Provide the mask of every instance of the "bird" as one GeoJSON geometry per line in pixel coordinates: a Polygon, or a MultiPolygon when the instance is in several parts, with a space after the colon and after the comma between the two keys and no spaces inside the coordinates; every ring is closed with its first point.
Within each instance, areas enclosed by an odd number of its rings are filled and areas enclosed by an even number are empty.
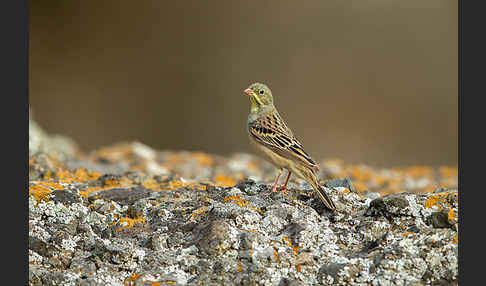
{"type": "Polygon", "coordinates": [[[286,190],[288,182],[292,173],[308,182],[313,188],[318,195],[320,199],[327,208],[334,211],[336,207],[333,201],[319,184],[317,178],[319,167],[309,154],[305,152],[303,146],[284,121],[274,105],[272,93],[269,87],[262,83],[253,83],[243,92],[249,97],[250,105],[250,112],[248,116],[248,136],[253,144],[260,152],[266,160],[273,164],[278,170],[278,175],[271,191],[276,193],[279,180],[284,168],[289,172],[284,185],[278,188],[279,192],[286,190]]]}

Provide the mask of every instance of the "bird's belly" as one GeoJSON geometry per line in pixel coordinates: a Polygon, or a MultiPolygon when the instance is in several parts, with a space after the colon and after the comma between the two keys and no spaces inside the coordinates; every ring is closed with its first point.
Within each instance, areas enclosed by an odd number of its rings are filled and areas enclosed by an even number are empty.
{"type": "Polygon", "coordinates": [[[266,148],[259,144],[255,142],[250,137],[250,140],[257,150],[262,154],[265,159],[279,168],[285,168],[289,170],[290,170],[292,165],[290,160],[283,157],[277,154],[271,150],[267,148],[266,148]]]}

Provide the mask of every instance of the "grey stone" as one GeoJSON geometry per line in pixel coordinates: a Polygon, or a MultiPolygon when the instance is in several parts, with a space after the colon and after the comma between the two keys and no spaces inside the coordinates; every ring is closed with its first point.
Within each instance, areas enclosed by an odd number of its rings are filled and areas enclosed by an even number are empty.
{"type": "Polygon", "coordinates": [[[56,152],[64,155],[73,156],[79,149],[76,143],[71,139],[67,137],[59,135],[55,135],[51,136],[46,133],[31,116],[32,110],[29,113],[29,156],[31,156],[42,153],[47,153],[56,152]]]}
{"type": "Polygon", "coordinates": [[[367,192],[363,194],[365,195],[365,196],[373,200],[381,197],[381,194],[377,192],[367,192]]]}
{"type": "Polygon", "coordinates": [[[357,189],[354,186],[350,178],[346,177],[347,178],[328,180],[330,181],[325,182],[324,185],[325,186],[329,188],[342,187],[346,188],[355,193],[358,193],[357,189]]]}
{"type": "Polygon", "coordinates": [[[82,197],[78,194],[65,190],[56,190],[51,193],[52,197],[53,202],[69,203],[68,204],[74,203],[78,203],[82,202],[82,197]]]}
{"type": "Polygon", "coordinates": [[[45,242],[38,238],[33,236],[29,236],[28,241],[29,248],[42,256],[47,257],[51,257],[56,251],[55,247],[45,242]]]}
{"type": "Polygon", "coordinates": [[[80,276],[84,276],[86,277],[95,274],[97,269],[95,264],[91,259],[92,255],[90,253],[86,252],[80,252],[82,253],[77,253],[75,257],[71,260],[71,265],[70,263],[69,269],[75,273],[79,274],[80,276]]]}
{"type": "Polygon", "coordinates": [[[435,228],[448,228],[452,226],[453,225],[449,222],[448,215],[449,214],[442,212],[433,212],[431,215],[426,218],[426,223],[433,226],[435,228]]]}
{"type": "Polygon", "coordinates": [[[375,199],[370,203],[370,207],[366,211],[365,215],[370,216],[375,216],[382,215],[388,218],[395,216],[408,215],[412,215],[411,210],[407,207],[409,207],[409,203],[404,194],[400,194],[396,195],[389,195],[375,199]]]}
{"type": "Polygon", "coordinates": [[[304,285],[303,283],[297,280],[290,279],[286,278],[282,278],[279,283],[278,286],[299,286],[304,285]]]}
{"type": "Polygon", "coordinates": [[[346,265],[347,264],[341,263],[330,263],[320,267],[318,274],[319,277],[322,282],[324,276],[328,275],[332,277],[336,281],[339,275],[339,272],[343,270],[346,265]]]}
{"type": "Polygon", "coordinates": [[[217,221],[212,221],[197,228],[197,232],[199,232],[197,235],[198,247],[208,255],[215,255],[224,251],[230,247],[228,240],[228,236],[230,227],[225,221],[221,220],[215,220],[217,221]]]}
{"type": "Polygon", "coordinates": [[[239,189],[246,194],[251,196],[259,194],[267,191],[268,190],[267,186],[261,184],[257,184],[255,181],[251,180],[247,180],[245,181],[239,182],[235,187],[239,189]]]}
{"type": "Polygon", "coordinates": [[[146,198],[150,197],[156,193],[151,190],[145,188],[141,186],[131,188],[114,188],[109,190],[99,191],[93,192],[89,194],[88,199],[90,200],[94,200],[99,198],[105,200],[112,200],[124,205],[127,205],[137,200],[142,198],[146,198]]]}

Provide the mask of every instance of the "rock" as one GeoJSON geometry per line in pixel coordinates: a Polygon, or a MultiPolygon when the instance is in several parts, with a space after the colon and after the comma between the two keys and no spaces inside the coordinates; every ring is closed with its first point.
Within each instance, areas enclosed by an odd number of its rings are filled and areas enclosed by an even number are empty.
{"type": "Polygon", "coordinates": [[[304,285],[303,283],[297,280],[290,280],[286,278],[282,278],[279,283],[278,286],[299,286],[304,285]]]}
{"type": "Polygon", "coordinates": [[[33,265],[29,265],[29,285],[42,286],[42,279],[41,277],[45,276],[47,271],[37,266],[33,265]]]}
{"type": "Polygon", "coordinates": [[[448,218],[448,214],[443,212],[433,212],[431,215],[426,218],[426,223],[433,226],[435,228],[447,228],[452,226],[453,224],[450,223],[448,218]]]}
{"type": "Polygon", "coordinates": [[[370,206],[367,211],[365,215],[374,216],[378,215],[382,215],[386,217],[391,217],[395,215],[410,215],[409,202],[406,196],[401,194],[396,195],[389,195],[375,199],[371,201],[370,206]]]}
{"type": "Polygon", "coordinates": [[[29,248],[30,249],[34,251],[44,257],[50,257],[55,253],[55,249],[54,248],[38,238],[37,237],[29,236],[28,240],[29,248]]]}
{"type": "MultiPolygon", "coordinates": [[[[386,195],[374,189],[375,197],[362,192],[353,178],[333,178],[323,186],[340,210],[334,213],[326,211],[307,183],[300,181],[291,182],[289,191],[268,195],[276,171],[248,155],[240,154],[225,158],[200,153],[156,151],[142,144],[123,144],[98,150],[83,159],[66,157],[61,160],[43,153],[33,155],[29,167],[29,285],[295,285],[457,285],[458,274],[457,189],[445,188],[437,192],[422,193],[402,192],[386,195]],[[113,172],[116,168],[131,171],[113,172]],[[164,173],[155,174],[159,167],[164,173]]],[[[373,180],[379,186],[381,176],[373,180]]],[[[385,169],[380,175],[390,175],[385,169]]]]}
{"type": "Polygon", "coordinates": [[[366,192],[364,195],[369,198],[373,200],[381,197],[380,193],[376,192],[366,192]]]}
{"type": "Polygon", "coordinates": [[[346,188],[353,192],[357,193],[358,192],[352,183],[350,179],[351,178],[345,177],[347,178],[339,179],[335,179],[327,181],[324,185],[329,188],[340,187],[346,188]]]}
{"type": "Polygon", "coordinates": [[[49,136],[33,119],[32,112],[29,107],[29,156],[32,156],[36,154],[45,153],[57,152],[69,156],[73,156],[79,149],[76,143],[71,139],[67,137],[59,135],[49,136]]]}
{"type": "Polygon", "coordinates": [[[342,263],[328,263],[330,264],[323,265],[319,270],[318,275],[320,282],[320,283],[325,284],[330,283],[327,281],[329,281],[326,276],[330,276],[332,279],[331,283],[338,280],[339,276],[340,276],[339,273],[345,268],[346,264],[342,263]]]}
{"type": "Polygon", "coordinates": [[[147,198],[156,193],[153,191],[140,186],[132,188],[114,188],[107,190],[99,191],[90,193],[88,197],[89,200],[102,199],[106,201],[112,200],[121,204],[126,205],[134,202],[139,199],[143,198],[147,198]]]}
{"type": "Polygon", "coordinates": [[[231,247],[229,236],[230,232],[230,226],[223,220],[216,220],[200,226],[196,231],[199,232],[196,236],[199,249],[209,255],[216,255],[225,251],[231,247]]]}
{"type": "Polygon", "coordinates": [[[56,190],[51,193],[52,195],[52,199],[54,202],[69,203],[67,204],[77,203],[81,203],[82,201],[82,197],[78,194],[73,193],[69,191],[63,190],[56,190]]]}
{"type": "Polygon", "coordinates": [[[267,191],[267,187],[260,184],[258,184],[254,181],[252,180],[248,180],[246,181],[242,181],[235,185],[235,187],[239,189],[241,191],[246,193],[246,194],[251,196],[259,194],[263,192],[267,191]]]}

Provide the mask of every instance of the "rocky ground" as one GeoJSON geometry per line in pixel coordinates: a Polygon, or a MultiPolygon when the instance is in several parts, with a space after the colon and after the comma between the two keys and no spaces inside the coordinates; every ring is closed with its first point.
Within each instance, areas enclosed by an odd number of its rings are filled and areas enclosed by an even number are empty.
{"type": "Polygon", "coordinates": [[[336,204],[338,211],[334,213],[327,211],[307,183],[294,177],[289,184],[291,189],[284,193],[269,193],[276,169],[248,153],[223,157],[198,152],[158,151],[138,142],[118,144],[98,149],[88,154],[80,153],[71,139],[60,136],[49,136],[32,121],[30,127],[29,154],[29,285],[383,285],[457,285],[458,267],[458,218],[457,167],[434,168],[419,166],[391,169],[378,169],[363,165],[348,165],[338,160],[320,161],[322,183],[336,204]]]}

